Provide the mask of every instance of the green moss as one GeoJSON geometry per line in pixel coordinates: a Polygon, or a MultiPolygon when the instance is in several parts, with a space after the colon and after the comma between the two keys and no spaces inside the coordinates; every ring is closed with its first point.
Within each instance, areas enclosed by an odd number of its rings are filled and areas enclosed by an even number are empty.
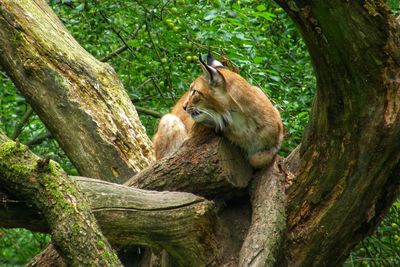
{"type": "Polygon", "coordinates": [[[0,158],[2,158],[11,154],[22,153],[26,152],[27,151],[27,147],[24,145],[22,145],[13,141],[6,141],[0,145],[0,158]]]}
{"type": "Polygon", "coordinates": [[[65,81],[58,73],[54,72],[53,71],[54,77],[53,75],[55,83],[59,85],[59,87],[64,88],[65,86],[65,81]]]}
{"type": "Polygon", "coordinates": [[[96,244],[98,249],[101,250],[105,249],[106,247],[105,243],[104,242],[99,240],[96,244]]]}
{"type": "Polygon", "coordinates": [[[11,41],[14,47],[18,47],[22,40],[22,33],[20,31],[16,30],[15,31],[15,32],[11,39],[11,41]]]}
{"type": "Polygon", "coordinates": [[[22,175],[26,175],[30,173],[32,170],[31,166],[25,162],[22,162],[18,160],[15,160],[17,155],[25,154],[27,152],[28,148],[24,145],[22,145],[13,141],[6,141],[0,145],[0,166],[6,166],[5,170],[11,170],[14,174],[13,176],[17,176],[15,174],[22,175]]]}

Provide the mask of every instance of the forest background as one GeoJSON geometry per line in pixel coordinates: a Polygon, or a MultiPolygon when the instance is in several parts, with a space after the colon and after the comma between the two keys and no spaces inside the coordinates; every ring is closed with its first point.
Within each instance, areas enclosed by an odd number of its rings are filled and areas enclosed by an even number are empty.
{"type": "MultiPolygon", "coordinates": [[[[251,83],[262,88],[280,110],[286,130],[285,140],[280,153],[285,156],[300,142],[302,133],[308,120],[309,109],[315,91],[316,83],[308,53],[300,34],[283,10],[272,1],[240,1],[144,0],[126,1],[106,0],[102,1],[90,0],[49,0],[49,4],[75,38],[86,50],[99,59],[110,64],[118,74],[140,115],[149,136],[153,136],[159,117],[170,109],[188,87],[192,80],[201,73],[197,63],[198,53],[205,53],[210,47],[215,57],[221,59],[236,70],[251,83]]],[[[0,126],[10,137],[28,145],[38,155],[50,157],[60,163],[69,174],[78,174],[74,167],[17,90],[4,72],[0,69],[0,126]]],[[[348,266],[400,266],[400,201],[397,201],[374,234],[363,241],[352,253],[346,263],[348,266]]],[[[20,229],[0,229],[0,266],[21,266],[42,250],[49,241],[49,236],[20,229]]],[[[389,5],[397,17],[400,15],[400,0],[388,0],[389,5]]]]}

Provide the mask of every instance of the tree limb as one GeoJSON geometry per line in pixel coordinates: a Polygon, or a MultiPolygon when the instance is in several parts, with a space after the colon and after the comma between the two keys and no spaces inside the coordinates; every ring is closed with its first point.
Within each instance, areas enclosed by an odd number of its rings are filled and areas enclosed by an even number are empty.
{"type": "Polygon", "coordinates": [[[28,150],[26,146],[11,141],[0,132],[0,179],[6,190],[13,193],[37,207],[42,213],[50,229],[53,242],[65,257],[66,262],[70,265],[122,266],[118,258],[97,226],[96,221],[90,210],[87,200],[80,191],[76,183],[66,175],[56,163],[47,159],[41,159],[28,150]]]}
{"type": "Polygon", "coordinates": [[[283,175],[276,163],[267,170],[260,171],[254,176],[251,192],[252,214],[252,222],[242,246],[240,253],[239,266],[274,266],[278,263],[281,247],[285,235],[286,227],[286,199],[284,186],[285,180],[283,175]]]}
{"type": "Polygon", "coordinates": [[[143,114],[152,116],[157,118],[161,118],[164,114],[158,112],[150,109],[145,108],[135,105],[135,107],[139,114],[143,114]]]}
{"type": "Polygon", "coordinates": [[[29,106],[28,106],[27,110],[24,114],[20,121],[16,124],[13,134],[11,135],[11,139],[14,140],[21,134],[23,128],[28,121],[30,117],[33,113],[33,109],[29,106]]]}
{"type": "MultiPolygon", "coordinates": [[[[99,61],[106,62],[112,58],[120,54],[125,51],[129,48],[128,44],[125,42],[124,41],[124,45],[115,50],[109,54],[99,59],[99,61]]],[[[136,38],[137,35],[140,29],[140,27],[137,27],[133,33],[129,36],[128,41],[136,38]]]]}
{"type": "Polygon", "coordinates": [[[34,138],[25,143],[25,145],[29,146],[29,147],[40,144],[41,143],[45,140],[50,138],[52,137],[51,133],[47,132],[38,135],[34,138]]]}
{"type": "MultiPolygon", "coordinates": [[[[160,192],[140,190],[89,178],[79,177],[74,177],[79,186],[88,198],[90,203],[91,209],[97,220],[104,234],[112,244],[123,245],[142,245],[157,248],[164,248],[181,264],[186,265],[191,262],[199,264],[204,261],[212,261],[215,247],[213,234],[210,229],[214,216],[212,202],[188,193],[172,192],[160,192]]],[[[48,228],[36,211],[31,208],[27,208],[25,204],[19,201],[3,197],[0,213],[0,226],[5,227],[23,227],[32,230],[46,232],[48,228]]]]}
{"type": "Polygon", "coordinates": [[[148,165],[153,158],[151,143],[128,96],[114,71],[109,65],[102,63],[86,52],[73,38],[54,13],[43,0],[15,1],[5,0],[0,4],[0,46],[3,50],[0,54],[0,64],[57,141],[80,173],[90,177],[122,182],[148,165]],[[109,161],[110,156],[114,161],[109,161]]]}
{"type": "Polygon", "coordinates": [[[276,0],[286,11],[300,30],[307,45],[317,78],[317,91],[312,107],[309,124],[302,140],[302,144],[285,164],[292,183],[287,191],[288,232],[283,251],[285,261],[283,266],[311,266],[342,265],[352,249],[376,224],[370,223],[380,220],[390,204],[394,199],[390,192],[398,192],[390,174],[400,162],[400,144],[397,139],[400,134],[400,81],[398,77],[400,70],[400,28],[384,0],[362,1],[322,1],[276,0]],[[337,22],[336,26],[332,27],[331,21],[337,22]]]}
{"type": "Polygon", "coordinates": [[[166,190],[190,192],[207,196],[215,196],[225,193],[230,193],[246,187],[252,175],[252,169],[236,147],[235,148],[227,141],[223,138],[215,136],[214,131],[205,130],[203,133],[192,137],[186,140],[178,151],[154,163],[142,171],[125,183],[126,185],[134,187],[152,190],[166,190]]]}

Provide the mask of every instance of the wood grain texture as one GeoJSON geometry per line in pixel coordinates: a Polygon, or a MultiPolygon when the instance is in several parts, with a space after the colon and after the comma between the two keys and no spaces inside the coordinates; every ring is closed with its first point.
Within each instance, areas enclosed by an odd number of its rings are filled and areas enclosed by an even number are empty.
{"type": "MultiPolygon", "coordinates": [[[[184,266],[191,262],[203,265],[214,260],[216,246],[211,227],[215,216],[213,203],[189,193],[177,192],[162,192],[141,190],[98,180],[82,177],[74,177],[78,184],[89,200],[91,209],[97,220],[103,233],[112,244],[119,245],[143,245],[158,249],[163,248],[180,264],[184,266]]],[[[22,227],[35,230],[47,231],[46,224],[36,211],[28,208],[19,201],[8,198],[3,198],[3,204],[0,210],[0,225],[8,227],[22,227]]]]}

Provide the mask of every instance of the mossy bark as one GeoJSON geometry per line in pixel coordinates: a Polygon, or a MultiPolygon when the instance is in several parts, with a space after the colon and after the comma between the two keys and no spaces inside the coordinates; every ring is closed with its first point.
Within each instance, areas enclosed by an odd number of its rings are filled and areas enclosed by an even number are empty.
{"type": "Polygon", "coordinates": [[[91,211],[86,197],[80,191],[78,186],[55,162],[40,158],[35,155],[25,146],[8,139],[0,131],[0,178],[2,187],[30,203],[40,210],[49,226],[54,244],[61,253],[69,265],[80,266],[122,266],[118,258],[101,232],[91,211]]]}
{"type": "Polygon", "coordinates": [[[108,65],[97,60],[83,49],[64,27],[57,17],[43,0],[32,0],[14,1],[6,0],[0,2],[0,63],[18,89],[24,96],[79,171],[81,175],[122,183],[149,164],[153,159],[151,143],[127,94],[113,69],[108,65]]]}

